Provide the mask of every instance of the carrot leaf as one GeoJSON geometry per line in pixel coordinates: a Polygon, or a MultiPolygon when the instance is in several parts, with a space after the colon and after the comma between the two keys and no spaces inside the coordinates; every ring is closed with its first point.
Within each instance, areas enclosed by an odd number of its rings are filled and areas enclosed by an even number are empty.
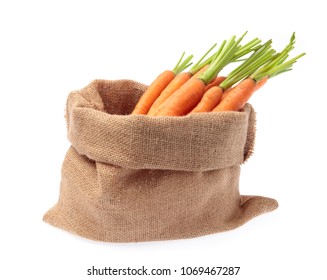
{"type": "Polygon", "coordinates": [[[228,74],[226,78],[220,85],[221,88],[226,89],[243,79],[246,78],[271,59],[275,52],[271,47],[272,40],[270,40],[265,43],[259,48],[247,59],[240,65],[228,74]]]}
{"type": "Polygon", "coordinates": [[[191,65],[190,61],[192,60],[193,56],[193,55],[188,56],[188,57],[183,60],[183,58],[185,54],[185,52],[183,52],[183,53],[176,65],[172,70],[175,74],[176,75],[183,71],[191,65]]]}
{"type": "Polygon", "coordinates": [[[305,55],[305,53],[300,53],[302,54],[298,55],[291,59],[287,60],[289,56],[289,52],[293,50],[294,49],[295,39],[295,32],[293,32],[289,42],[290,43],[286,45],[282,51],[274,55],[269,62],[268,62],[260,68],[255,71],[251,76],[254,80],[258,81],[265,77],[273,77],[285,72],[290,71],[294,63],[301,57],[305,55]]]}
{"type": "Polygon", "coordinates": [[[189,72],[193,75],[196,73],[203,67],[211,62],[213,58],[213,55],[208,59],[203,62],[205,63],[202,63],[205,57],[211,52],[213,48],[215,48],[217,44],[216,43],[198,60],[190,70],[189,72]]]}
{"type": "Polygon", "coordinates": [[[291,68],[296,61],[301,57],[305,55],[305,53],[302,53],[287,61],[282,63],[281,63],[273,67],[266,70],[264,66],[263,69],[259,69],[258,73],[254,73],[250,76],[255,80],[258,81],[263,78],[267,76],[271,78],[272,77],[274,77],[280,74],[291,70],[291,68]]]}
{"type": "Polygon", "coordinates": [[[204,73],[200,75],[199,79],[203,80],[204,84],[209,84],[226,65],[233,61],[235,53],[240,49],[240,45],[239,45],[242,39],[243,39],[247,32],[246,32],[237,40],[236,41],[236,36],[234,35],[226,42],[224,41],[221,46],[212,62],[209,67],[204,73]]]}
{"type": "Polygon", "coordinates": [[[255,38],[253,39],[244,45],[242,46],[240,46],[239,50],[235,53],[234,58],[234,62],[239,61],[240,58],[253,51],[254,51],[261,47],[260,46],[261,40],[259,38],[255,38]]]}

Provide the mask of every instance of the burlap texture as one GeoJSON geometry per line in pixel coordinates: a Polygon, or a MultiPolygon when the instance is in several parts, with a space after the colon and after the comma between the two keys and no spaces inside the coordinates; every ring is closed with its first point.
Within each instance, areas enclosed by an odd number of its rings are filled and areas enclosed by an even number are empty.
{"type": "Polygon", "coordinates": [[[259,196],[241,196],[239,192],[240,165],[252,154],[255,135],[255,112],[248,103],[241,112],[203,113],[180,117],[150,117],[142,115],[129,115],[136,103],[146,88],[143,84],[128,80],[95,80],[81,90],[73,92],[68,96],[66,116],[68,135],[71,144],[63,163],[59,201],[43,217],[44,221],[70,232],[94,240],[109,242],[134,242],[188,238],[230,230],[239,227],[255,216],[274,210],[278,205],[276,200],[259,196]]]}

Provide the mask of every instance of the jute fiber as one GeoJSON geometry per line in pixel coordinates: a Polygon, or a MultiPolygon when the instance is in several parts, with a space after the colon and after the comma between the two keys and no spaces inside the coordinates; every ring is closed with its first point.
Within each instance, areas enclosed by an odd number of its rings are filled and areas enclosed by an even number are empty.
{"type": "Polygon", "coordinates": [[[255,135],[255,112],[248,103],[241,112],[201,113],[180,117],[150,117],[142,115],[129,115],[147,86],[130,80],[95,80],[81,90],[70,93],[68,97],[66,115],[68,138],[71,144],[63,162],[59,201],[42,217],[47,223],[86,238],[99,241],[112,242],[133,242],[190,238],[235,229],[258,215],[274,210],[278,205],[276,200],[260,196],[241,196],[239,190],[240,165],[248,159],[253,150],[255,135]]]}

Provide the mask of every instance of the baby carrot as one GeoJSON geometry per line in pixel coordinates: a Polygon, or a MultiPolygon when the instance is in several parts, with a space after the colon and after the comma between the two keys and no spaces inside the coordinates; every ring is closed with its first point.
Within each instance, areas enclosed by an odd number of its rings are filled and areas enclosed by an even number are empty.
{"type": "Polygon", "coordinates": [[[240,82],[238,85],[231,89],[224,99],[222,99],[220,103],[212,110],[212,112],[229,111],[239,111],[244,106],[251,96],[255,90],[256,82],[251,78],[247,78],[240,82]]]}
{"type": "Polygon", "coordinates": [[[156,98],[151,107],[148,111],[147,115],[152,116],[153,116],[157,113],[158,109],[163,102],[170,96],[187,81],[192,77],[190,73],[188,72],[182,72],[172,79],[169,84],[165,87],[157,98],[156,98]]]}
{"type": "Polygon", "coordinates": [[[184,115],[190,111],[201,99],[204,93],[205,87],[206,85],[204,81],[198,78],[194,79],[191,79],[182,86],[169,98],[165,102],[163,108],[155,116],[180,116],[184,115]]]}
{"type": "Polygon", "coordinates": [[[206,86],[205,91],[207,91],[211,88],[215,86],[218,86],[227,78],[223,76],[217,76],[211,83],[206,86]]]}
{"type": "Polygon", "coordinates": [[[198,104],[189,114],[199,112],[209,112],[213,110],[219,103],[223,94],[223,90],[221,87],[217,86],[214,86],[212,87],[206,91],[201,100],[198,104]]]}
{"type": "MultiPolygon", "coordinates": [[[[263,78],[256,83],[254,91],[256,91],[263,87],[267,82],[269,78],[268,76],[267,76],[263,78]]],[[[224,91],[220,100],[223,100],[228,94],[232,89],[233,88],[228,88],[228,89],[224,91]]]]}
{"type": "Polygon", "coordinates": [[[160,74],[151,84],[139,100],[131,114],[147,114],[148,111],[153,103],[160,94],[166,87],[175,77],[175,73],[174,72],[169,70],[166,70],[160,74]]]}

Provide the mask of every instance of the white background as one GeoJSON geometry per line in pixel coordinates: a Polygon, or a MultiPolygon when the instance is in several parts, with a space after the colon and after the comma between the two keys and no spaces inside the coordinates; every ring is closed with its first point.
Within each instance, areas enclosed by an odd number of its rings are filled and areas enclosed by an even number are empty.
{"type": "MultiPolygon", "coordinates": [[[[13,1],[0,1],[0,86],[1,95],[0,124],[1,173],[0,178],[0,256],[2,260],[0,267],[0,279],[104,279],[86,275],[86,270],[92,266],[100,267],[109,266],[119,268],[144,266],[177,269],[183,266],[241,266],[239,275],[227,279],[326,279],[326,173],[326,91],[323,86],[326,80],[325,35],[326,17],[322,1],[213,1],[205,0],[169,1],[125,1],[13,1]],[[193,53],[196,59],[214,43],[248,30],[247,40],[257,36],[264,40],[273,39],[275,48],[279,50],[287,43],[292,32],[296,30],[297,42],[293,54],[308,53],[294,65],[294,70],[272,80],[251,98],[251,102],[257,112],[257,136],[254,156],[242,167],[240,186],[241,193],[268,196],[277,199],[280,205],[277,211],[257,217],[238,229],[229,232],[186,240],[129,244],[114,244],[89,241],[53,227],[42,221],[42,216],[58,200],[61,164],[69,144],[66,135],[64,116],[65,101],[69,92],[84,87],[95,78],[112,79],[128,78],[147,84],[164,69],[171,69],[182,52],[193,53]]],[[[175,275],[164,279],[180,279],[175,275]]],[[[197,279],[216,279],[202,276],[197,279]]]]}

